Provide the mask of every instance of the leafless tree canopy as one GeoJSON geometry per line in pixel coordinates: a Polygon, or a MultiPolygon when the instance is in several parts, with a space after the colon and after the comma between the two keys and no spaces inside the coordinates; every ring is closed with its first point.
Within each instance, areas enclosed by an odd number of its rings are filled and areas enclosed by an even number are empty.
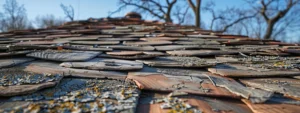
{"type": "Polygon", "coordinates": [[[64,13],[69,20],[70,18],[70,21],[74,21],[74,17],[75,15],[73,6],[70,5],[68,6],[62,4],[60,5],[62,9],[64,12],[64,13]]]}
{"type": "MultiPolygon", "coordinates": [[[[128,6],[135,7],[135,11],[136,11],[143,14],[149,14],[159,19],[164,20],[167,22],[171,22],[173,21],[172,17],[172,13],[175,6],[176,7],[177,2],[179,2],[179,0],[119,0],[119,3],[120,7],[115,11],[110,14],[113,14],[117,12],[121,12],[120,11],[128,6]]],[[[181,19],[182,17],[180,16],[184,15],[184,14],[180,12],[180,15],[177,11],[178,16],[179,14],[181,19]]]]}
{"type": "MultiPolygon", "coordinates": [[[[224,32],[228,32],[228,30],[232,27],[236,27],[235,25],[239,24],[240,27],[242,23],[241,22],[247,19],[253,18],[258,14],[250,10],[237,8],[233,7],[228,7],[225,9],[216,11],[215,4],[215,3],[211,1],[212,2],[207,2],[207,3],[202,9],[206,12],[210,13],[212,17],[209,28],[211,29],[209,30],[215,30],[224,32]]],[[[241,32],[242,31],[238,31],[236,32],[240,32],[239,34],[241,34],[241,32]]],[[[236,29],[239,30],[240,30],[240,28],[236,29]]]]}
{"type": "Polygon", "coordinates": [[[192,20],[188,20],[192,18],[193,18],[189,12],[189,8],[190,9],[188,5],[180,5],[182,6],[176,5],[175,9],[172,15],[174,16],[178,23],[179,24],[190,24],[187,22],[192,20]]]}
{"type": "Polygon", "coordinates": [[[46,28],[56,26],[62,25],[65,21],[65,20],[59,18],[55,18],[55,16],[50,14],[42,16],[37,16],[35,20],[36,25],[38,26],[36,27],[42,28],[46,28]]]}
{"type": "Polygon", "coordinates": [[[202,9],[205,13],[209,13],[212,17],[209,27],[210,30],[214,30],[226,32],[232,34],[247,35],[251,37],[257,38],[272,39],[276,39],[285,40],[285,37],[292,37],[288,35],[292,32],[300,29],[300,15],[299,11],[300,9],[299,0],[244,0],[246,4],[246,8],[242,7],[228,7],[225,9],[216,10],[214,2],[208,2],[204,5],[202,9]]]}
{"type": "Polygon", "coordinates": [[[261,17],[265,21],[266,25],[266,26],[263,37],[262,38],[266,39],[270,39],[275,38],[280,34],[282,34],[285,30],[286,29],[291,26],[292,23],[290,22],[294,22],[299,19],[299,6],[300,0],[260,0],[259,2],[256,0],[246,0],[251,6],[253,10],[257,11],[261,17]],[[298,10],[298,11],[296,10],[297,8],[298,10]]]}
{"type": "Polygon", "coordinates": [[[26,11],[23,5],[19,5],[16,0],[6,0],[4,5],[3,6],[3,13],[1,13],[1,21],[0,19],[1,24],[0,27],[1,31],[21,30],[25,29],[32,28],[32,27],[29,22],[28,23],[26,11]]]}

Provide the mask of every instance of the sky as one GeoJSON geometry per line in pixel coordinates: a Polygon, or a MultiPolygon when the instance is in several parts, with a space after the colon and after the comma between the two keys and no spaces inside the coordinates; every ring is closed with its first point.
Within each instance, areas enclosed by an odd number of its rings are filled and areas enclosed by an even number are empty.
{"type": "MultiPolygon", "coordinates": [[[[71,5],[74,7],[75,13],[75,20],[82,20],[87,19],[91,17],[97,18],[106,17],[108,16],[109,12],[116,10],[118,7],[118,0],[18,0],[16,1],[20,4],[24,4],[25,8],[26,8],[27,14],[29,20],[33,20],[38,16],[46,15],[48,14],[52,14],[56,17],[61,18],[65,18],[64,12],[63,11],[60,6],[61,3],[65,5],[71,5]]],[[[215,0],[216,6],[216,8],[218,8],[222,9],[231,6],[236,6],[240,7],[246,4],[241,0],[215,0]]],[[[129,7],[124,10],[112,16],[122,16],[129,12],[133,10],[134,9],[129,7]]],[[[205,22],[209,22],[210,17],[211,16],[207,14],[203,14],[202,19],[205,22]]],[[[3,12],[3,8],[2,8],[5,1],[6,0],[0,0],[0,12],[3,12]]],[[[153,19],[150,17],[148,15],[146,19],[153,19]]]]}

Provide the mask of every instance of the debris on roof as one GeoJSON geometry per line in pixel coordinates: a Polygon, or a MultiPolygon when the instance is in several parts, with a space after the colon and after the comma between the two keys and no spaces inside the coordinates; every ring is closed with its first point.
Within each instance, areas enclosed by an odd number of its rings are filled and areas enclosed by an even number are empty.
{"type": "Polygon", "coordinates": [[[132,12],[121,18],[91,18],[87,20],[68,22],[60,26],[43,29],[20,30],[0,33],[0,112],[111,112],[130,113],[135,112],[142,113],[147,112],[151,113],[182,112],[190,113],[213,112],[255,113],[276,112],[292,113],[300,111],[300,69],[300,46],[296,44],[283,43],[275,40],[265,40],[252,38],[245,36],[226,34],[220,32],[205,30],[191,26],[186,26],[156,21],[143,20],[140,14],[132,12]]]}

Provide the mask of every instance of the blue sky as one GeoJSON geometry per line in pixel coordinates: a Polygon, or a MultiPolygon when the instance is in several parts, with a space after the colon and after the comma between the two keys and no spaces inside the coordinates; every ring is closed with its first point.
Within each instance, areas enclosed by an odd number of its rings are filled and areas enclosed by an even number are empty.
{"type": "MultiPolygon", "coordinates": [[[[24,4],[25,8],[26,8],[28,17],[31,20],[33,20],[39,15],[53,14],[55,17],[59,17],[64,18],[65,16],[60,6],[61,3],[67,5],[71,5],[74,7],[75,11],[75,18],[76,20],[81,19],[86,19],[90,17],[98,18],[101,17],[105,17],[107,16],[109,11],[113,11],[118,8],[117,4],[119,0],[17,0],[19,4],[24,4]]],[[[216,4],[216,7],[222,9],[222,8],[226,8],[228,6],[236,6],[240,7],[246,4],[241,0],[215,0],[216,4]]],[[[119,13],[118,13],[112,16],[122,16],[126,13],[133,10],[129,6],[128,8],[119,13]]],[[[210,17],[210,15],[205,14],[204,13],[202,18],[204,22],[208,21],[210,17]]],[[[0,0],[0,9],[1,13],[3,11],[2,7],[5,1],[6,0],[0,0]]],[[[146,18],[149,19],[153,19],[150,17],[146,18]]]]}

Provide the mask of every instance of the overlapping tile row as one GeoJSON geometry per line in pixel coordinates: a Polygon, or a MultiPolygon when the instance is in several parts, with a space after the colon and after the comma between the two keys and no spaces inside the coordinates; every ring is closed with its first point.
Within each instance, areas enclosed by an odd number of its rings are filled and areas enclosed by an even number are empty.
{"type": "Polygon", "coordinates": [[[55,111],[64,112],[120,112],[124,113],[138,112],[142,113],[189,112],[197,113],[206,112],[228,112],[240,113],[253,112],[257,113],[266,112],[297,112],[300,108],[300,93],[299,89],[300,77],[300,46],[273,40],[264,40],[252,38],[245,36],[225,34],[215,31],[204,30],[193,26],[184,26],[156,21],[141,20],[127,15],[123,18],[102,18],[98,19],[92,18],[85,20],[69,22],[60,26],[44,29],[23,30],[0,33],[0,112],[51,112],[55,111]]]}

